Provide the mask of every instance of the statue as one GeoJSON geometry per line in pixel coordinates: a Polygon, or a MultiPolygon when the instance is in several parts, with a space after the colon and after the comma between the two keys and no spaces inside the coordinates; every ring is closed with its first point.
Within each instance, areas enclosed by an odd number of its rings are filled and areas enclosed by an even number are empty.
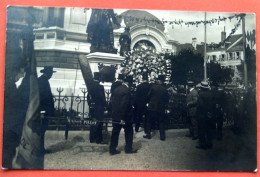
{"type": "Polygon", "coordinates": [[[131,50],[131,38],[129,30],[130,32],[130,28],[128,27],[126,27],[124,33],[121,34],[119,39],[120,47],[120,56],[124,56],[123,57],[128,54],[128,52],[132,51],[131,50]]]}
{"type": "Polygon", "coordinates": [[[90,52],[99,52],[112,53],[116,54],[118,50],[114,48],[113,24],[119,26],[119,24],[116,19],[115,16],[113,9],[92,9],[92,12],[89,23],[87,27],[88,42],[90,42],[91,43],[90,52]]]}

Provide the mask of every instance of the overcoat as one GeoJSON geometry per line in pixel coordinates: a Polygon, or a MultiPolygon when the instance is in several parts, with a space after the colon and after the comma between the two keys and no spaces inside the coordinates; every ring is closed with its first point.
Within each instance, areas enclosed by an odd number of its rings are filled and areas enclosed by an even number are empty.
{"type": "Polygon", "coordinates": [[[195,89],[192,89],[189,94],[188,94],[186,99],[188,112],[187,111],[188,115],[189,116],[195,116],[197,111],[198,94],[198,91],[195,89]]]}
{"type": "Polygon", "coordinates": [[[93,109],[94,113],[94,118],[101,121],[104,119],[104,113],[106,105],[106,100],[105,95],[104,86],[99,84],[99,83],[95,81],[93,84],[92,89],[94,89],[93,94],[91,95],[88,94],[88,104],[95,103],[92,105],[94,105],[93,109]]]}
{"type": "Polygon", "coordinates": [[[144,82],[137,86],[136,92],[135,95],[135,101],[134,105],[137,111],[141,113],[144,113],[146,109],[146,105],[148,102],[148,94],[151,86],[150,85],[148,82],[144,82]]]}
{"type": "Polygon", "coordinates": [[[40,97],[40,107],[42,111],[46,111],[45,115],[48,116],[52,116],[54,113],[54,101],[50,86],[48,78],[44,75],[43,75],[38,78],[39,87],[40,97]]]}
{"type": "Polygon", "coordinates": [[[166,106],[169,100],[169,98],[167,90],[164,86],[158,84],[154,84],[151,88],[148,94],[149,103],[148,110],[157,112],[164,113],[165,111],[166,106]]]}
{"type": "Polygon", "coordinates": [[[130,88],[123,84],[115,89],[113,94],[112,101],[112,117],[114,121],[119,121],[123,120],[126,122],[132,122],[133,120],[133,115],[132,100],[131,95],[130,88]]]}

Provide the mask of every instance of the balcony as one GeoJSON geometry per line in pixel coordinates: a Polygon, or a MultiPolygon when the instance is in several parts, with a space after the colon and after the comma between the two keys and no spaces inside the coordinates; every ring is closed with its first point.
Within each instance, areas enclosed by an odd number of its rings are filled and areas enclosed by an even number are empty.
{"type": "Polygon", "coordinates": [[[221,66],[236,66],[241,64],[242,62],[242,60],[240,59],[234,58],[232,58],[228,60],[220,60],[219,62],[221,66]]]}
{"type": "Polygon", "coordinates": [[[56,27],[51,27],[45,28],[46,27],[42,28],[34,29],[34,33],[35,37],[34,46],[35,50],[54,50],[65,51],[76,52],[74,51],[85,53],[89,53],[90,51],[90,43],[87,43],[87,34],[85,33],[81,33],[76,31],[72,31],[66,30],[62,28],[56,27]]]}

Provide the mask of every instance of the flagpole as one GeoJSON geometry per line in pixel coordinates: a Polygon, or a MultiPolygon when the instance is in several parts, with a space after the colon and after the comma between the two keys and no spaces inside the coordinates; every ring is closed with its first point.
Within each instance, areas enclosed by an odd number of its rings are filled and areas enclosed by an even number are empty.
{"type": "Polygon", "coordinates": [[[246,42],[245,27],[245,15],[243,15],[242,18],[242,27],[243,43],[243,50],[244,66],[244,84],[246,92],[248,88],[248,82],[247,69],[246,54],[245,55],[246,49],[246,42]]]}
{"type": "Polygon", "coordinates": [[[207,65],[206,64],[207,60],[206,45],[207,40],[206,37],[206,13],[205,11],[205,15],[204,28],[204,81],[207,81],[207,65]]]}

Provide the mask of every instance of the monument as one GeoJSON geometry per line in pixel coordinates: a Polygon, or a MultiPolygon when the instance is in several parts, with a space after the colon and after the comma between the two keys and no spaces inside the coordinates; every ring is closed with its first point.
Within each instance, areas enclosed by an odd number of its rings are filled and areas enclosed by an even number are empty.
{"type": "MultiPolygon", "coordinates": [[[[94,72],[100,72],[104,82],[105,89],[110,89],[111,83],[114,81],[115,77],[111,78],[104,75],[111,74],[117,70],[121,63],[124,59],[124,57],[117,55],[117,50],[114,46],[113,26],[121,26],[117,21],[116,16],[114,13],[113,9],[92,9],[90,20],[86,30],[87,34],[87,39],[91,45],[90,50],[90,54],[86,55],[88,61],[93,75],[94,72]]],[[[115,73],[116,76],[119,73],[115,73]]]]}

